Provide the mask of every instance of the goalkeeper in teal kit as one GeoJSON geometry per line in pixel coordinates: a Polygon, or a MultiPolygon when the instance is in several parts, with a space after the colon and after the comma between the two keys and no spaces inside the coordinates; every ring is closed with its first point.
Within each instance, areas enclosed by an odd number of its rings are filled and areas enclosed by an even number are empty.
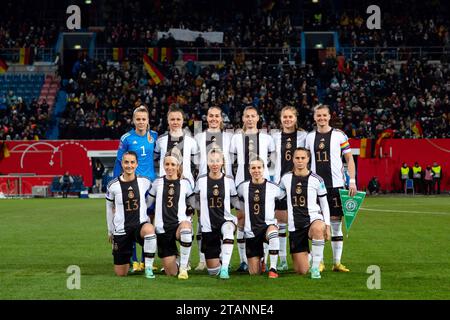
{"type": "MultiPolygon", "coordinates": [[[[116,161],[114,168],[114,177],[118,177],[122,172],[121,162],[123,154],[127,151],[134,151],[138,157],[138,166],[136,170],[137,175],[146,177],[153,181],[155,180],[156,176],[154,168],[154,148],[158,136],[156,132],[149,129],[149,112],[145,106],[140,106],[133,111],[133,122],[135,129],[131,130],[123,135],[120,140],[116,161]]],[[[141,262],[137,259],[136,244],[135,242],[133,246],[132,265],[132,271],[135,272],[144,270],[144,256],[142,252],[141,256],[141,262]]],[[[147,214],[152,214],[153,212],[152,208],[148,208],[147,214]]]]}

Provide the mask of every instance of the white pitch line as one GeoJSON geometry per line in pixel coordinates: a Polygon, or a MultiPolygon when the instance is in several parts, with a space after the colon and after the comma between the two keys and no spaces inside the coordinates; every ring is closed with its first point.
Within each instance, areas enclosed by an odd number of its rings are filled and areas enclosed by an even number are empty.
{"type": "Polygon", "coordinates": [[[364,208],[362,207],[359,209],[369,211],[385,212],[404,213],[422,213],[431,214],[446,215],[450,215],[450,212],[436,212],[418,211],[410,211],[392,210],[378,209],[364,208]]]}

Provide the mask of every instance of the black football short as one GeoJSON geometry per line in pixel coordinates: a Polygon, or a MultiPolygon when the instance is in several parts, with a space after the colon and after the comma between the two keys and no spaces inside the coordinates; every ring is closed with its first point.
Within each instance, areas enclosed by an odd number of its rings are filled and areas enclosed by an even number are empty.
{"type": "Polygon", "coordinates": [[[142,229],[143,223],[133,228],[128,229],[125,235],[114,235],[113,238],[112,248],[113,248],[112,252],[114,260],[114,265],[122,265],[130,263],[130,259],[132,255],[133,246],[133,242],[136,242],[143,246],[144,240],[140,235],[141,227],[142,229]]]}
{"type": "Polygon", "coordinates": [[[221,249],[221,245],[222,235],[220,230],[216,229],[211,232],[202,232],[201,252],[205,254],[205,258],[208,259],[213,259],[218,258],[220,257],[221,249]]]}
{"type": "Polygon", "coordinates": [[[171,228],[165,228],[165,232],[163,233],[157,233],[157,243],[158,257],[163,258],[171,256],[178,255],[178,250],[176,242],[177,242],[176,235],[176,233],[178,226],[175,226],[171,228]]]}
{"type": "Polygon", "coordinates": [[[342,217],[343,215],[342,205],[339,192],[339,189],[343,189],[341,188],[327,188],[327,199],[329,206],[330,212],[330,216],[333,216],[342,217]]]}
{"type": "Polygon", "coordinates": [[[309,239],[308,235],[310,226],[309,225],[304,228],[300,230],[289,232],[289,240],[290,252],[291,254],[303,252],[310,252],[309,247],[309,239]]]}
{"type": "Polygon", "coordinates": [[[285,199],[279,200],[275,200],[275,210],[287,210],[287,197],[283,198],[285,199]]]}
{"type": "Polygon", "coordinates": [[[264,256],[264,242],[268,243],[267,239],[266,238],[266,234],[268,226],[267,227],[263,229],[252,238],[246,238],[246,254],[247,258],[258,257],[263,258],[264,256]]]}

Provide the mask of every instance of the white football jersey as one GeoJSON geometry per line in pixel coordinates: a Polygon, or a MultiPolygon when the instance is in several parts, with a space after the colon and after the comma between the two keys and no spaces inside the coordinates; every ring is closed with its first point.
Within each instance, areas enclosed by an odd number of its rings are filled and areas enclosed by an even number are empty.
{"type": "Polygon", "coordinates": [[[207,155],[209,151],[213,148],[219,148],[223,152],[225,160],[225,174],[231,176],[233,175],[232,170],[232,165],[229,152],[230,148],[231,141],[233,134],[229,132],[210,132],[207,130],[204,132],[202,132],[195,135],[195,139],[197,143],[199,152],[197,158],[197,162],[199,169],[199,176],[202,175],[207,174],[208,170],[207,163],[207,155]]]}
{"type": "Polygon", "coordinates": [[[198,152],[198,147],[196,142],[193,138],[188,135],[184,135],[178,139],[172,137],[170,134],[166,133],[157,138],[155,149],[154,151],[155,155],[155,159],[159,159],[159,176],[161,177],[166,174],[163,163],[165,155],[170,148],[177,147],[181,151],[182,155],[182,174],[184,178],[188,179],[191,184],[192,188],[193,188],[195,184],[195,180],[191,169],[192,159],[198,152]]]}
{"type": "Polygon", "coordinates": [[[285,192],[277,185],[267,180],[261,184],[254,184],[251,180],[243,182],[239,185],[237,191],[245,207],[240,209],[245,211],[245,219],[244,230],[246,238],[251,238],[263,231],[268,225],[276,225],[277,221],[275,218],[275,199],[281,199],[285,197],[285,192]]]}
{"type": "Polygon", "coordinates": [[[190,182],[186,179],[168,180],[165,176],[157,178],[154,182],[149,193],[149,201],[148,205],[155,203],[155,214],[154,225],[157,233],[165,233],[166,229],[171,229],[175,228],[183,221],[191,221],[190,217],[186,216],[187,202],[189,197],[193,195],[193,191],[190,182]]]}
{"type": "Polygon", "coordinates": [[[320,133],[316,131],[312,131],[307,135],[306,140],[305,147],[311,151],[311,170],[323,179],[327,188],[338,188],[344,186],[344,166],[342,160],[342,155],[351,152],[350,145],[347,137],[343,131],[333,128],[328,133],[320,133]]]}
{"type": "Polygon", "coordinates": [[[108,233],[116,235],[125,235],[128,230],[136,227],[143,223],[148,222],[146,197],[152,185],[149,179],[138,175],[133,181],[126,182],[121,179],[122,175],[109,182],[107,188],[105,197],[107,201],[107,217],[108,233]]]}
{"type": "Polygon", "coordinates": [[[264,178],[270,181],[270,177],[268,165],[269,157],[271,153],[275,152],[275,145],[271,136],[265,133],[259,132],[256,134],[246,135],[242,132],[233,135],[230,146],[230,155],[233,160],[237,157],[238,166],[235,179],[236,186],[238,185],[246,180],[250,179],[249,168],[248,169],[249,162],[254,156],[258,155],[264,162],[265,167],[264,170],[264,178]]]}
{"type": "Polygon", "coordinates": [[[290,172],[282,176],[279,187],[286,191],[288,214],[288,230],[291,232],[304,229],[304,228],[309,226],[313,221],[319,219],[325,221],[322,211],[328,212],[328,221],[329,219],[329,208],[321,208],[318,201],[321,196],[325,200],[323,203],[327,204],[326,198],[327,192],[323,179],[316,174],[312,173],[306,176],[297,176],[290,172]]]}
{"type": "Polygon", "coordinates": [[[277,131],[272,134],[276,150],[276,159],[275,164],[274,177],[273,181],[278,184],[282,176],[293,169],[293,154],[296,148],[305,146],[305,141],[307,132],[298,130],[290,134],[286,134],[281,131],[277,131]]]}
{"type": "Polygon", "coordinates": [[[210,232],[213,230],[220,230],[224,222],[231,221],[235,224],[237,224],[237,219],[231,212],[231,204],[238,205],[239,201],[233,177],[223,175],[222,178],[216,180],[211,178],[206,175],[202,175],[198,179],[195,186],[194,193],[198,196],[200,204],[200,220],[202,232],[210,232]]]}

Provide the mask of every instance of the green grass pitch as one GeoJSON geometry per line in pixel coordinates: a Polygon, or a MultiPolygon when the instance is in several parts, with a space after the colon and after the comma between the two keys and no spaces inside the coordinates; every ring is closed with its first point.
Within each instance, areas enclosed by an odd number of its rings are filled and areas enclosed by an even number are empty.
{"type": "MultiPolygon", "coordinates": [[[[156,280],[148,280],[141,274],[121,278],[114,276],[110,244],[106,240],[105,199],[38,199],[0,200],[0,299],[191,299],[195,300],[208,299],[234,300],[241,299],[296,299],[450,299],[450,258],[449,253],[450,197],[399,196],[393,197],[367,197],[347,237],[344,230],[344,244],[343,263],[352,270],[349,274],[331,272],[331,249],[328,241],[325,248],[325,260],[327,268],[320,280],[312,280],[308,276],[299,276],[290,271],[281,274],[279,279],[268,279],[267,275],[257,276],[233,273],[230,280],[226,281],[211,277],[204,272],[191,271],[189,280],[183,281],[157,273],[156,280]],[[66,272],[69,265],[78,265],[81,271],[80,290],[69,290],[66,285],[70,274],[66,272]],[[380,267],[381,289],[368,289],[367,284],[371,274],[366,271],[371,264],[380,267]]],[[[190,258],[194,267],[198,261],[197,246],[195,242],[190,258]]],[[[238,253],[235,245],[232,262],[234,270],[238,265],[238,253]]]]}

